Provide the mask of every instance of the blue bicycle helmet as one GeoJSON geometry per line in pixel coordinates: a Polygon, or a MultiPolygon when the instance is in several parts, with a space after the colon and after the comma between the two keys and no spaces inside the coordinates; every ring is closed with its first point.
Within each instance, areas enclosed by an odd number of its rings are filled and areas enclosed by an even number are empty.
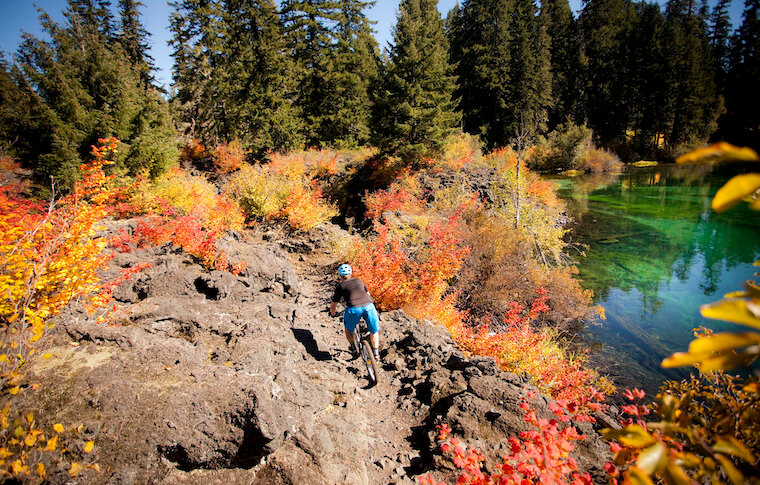
{"type": "Polygon", "coordinates": [[[342,276],[350,276],[352,273],[352,269],[350,265],[346,264],[342,264],[338,269],[338,274],[342,276]]]}

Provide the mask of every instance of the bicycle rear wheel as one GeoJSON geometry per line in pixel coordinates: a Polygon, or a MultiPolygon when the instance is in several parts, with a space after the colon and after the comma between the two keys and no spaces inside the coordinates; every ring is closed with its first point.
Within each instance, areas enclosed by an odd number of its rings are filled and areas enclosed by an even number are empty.
{"type": "Polygon", "coordinates": [[[379,367],[373,354],[369,339],[366,338],[361,340],[361,353],[367,369],[370,385],[373,386],[377,384],[378,380],[378,369],[379,367]]]}

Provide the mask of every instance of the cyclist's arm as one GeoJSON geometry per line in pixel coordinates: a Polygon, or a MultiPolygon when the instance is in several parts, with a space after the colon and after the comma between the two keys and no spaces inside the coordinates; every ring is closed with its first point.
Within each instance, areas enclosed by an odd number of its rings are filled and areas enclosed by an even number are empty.
{"type": "Polygon", "coordinates": [[[338,302],[332,301],[330,307],[330,313],[331,317],[333,317],[335,316],[335,312],[337,303],[338,302]]]}

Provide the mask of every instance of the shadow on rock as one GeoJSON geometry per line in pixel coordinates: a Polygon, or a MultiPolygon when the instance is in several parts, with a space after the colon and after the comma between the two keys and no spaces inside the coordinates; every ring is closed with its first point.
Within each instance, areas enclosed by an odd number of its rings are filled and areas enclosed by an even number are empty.
{"type": "Polygon", "coordinates": [[[306,329],[301,329],[293,328],[292,330],[293,334],[297,341],[303,345],[308,354],[318,361],[328,361],[333,359],[329,352],[320,350],[316,341],[311,331],[306,329]]]}

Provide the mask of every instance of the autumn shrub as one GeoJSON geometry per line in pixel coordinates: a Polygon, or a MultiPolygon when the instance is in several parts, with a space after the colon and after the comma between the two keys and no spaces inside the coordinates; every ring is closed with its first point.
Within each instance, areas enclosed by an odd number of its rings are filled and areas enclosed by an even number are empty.
{"type": "Polygon", "coordinates": [[[337,162],[341,153],[330,149],[324,148],[319,150],[297,151],[285,153],[273,153],[269,155],[270,160],[268,167],[270,173],[292,177],[305,176],[310,179],[321,178],[336,174],[338,170],[337,162]]]}
{"type": "Polygon", "coordinates": [[[301,173],[282,167],[274,169],[268,165],[261,167],[245,166],[232,176],[225,188],[225,192],[238,203],[247,219],[251,221],[274,220],[285,220],[293,229],[307,230],[329,220],[337,215],[337,211],[332,204],[325,200],[320,187],[301,173]]]}
{"type": "Polygon", "coordinates": [[[462,132],[450,135],[443,144],[442,153],[436,160],[429,160],[430,167],[436,169],[440,168],[460,170],[466,166],[478,163],[482,157],[480,139],[475,135],[462,132]]]}
{"type": "Polygon", "coordinates": [[[757,483],[760,405],[760,395],[756,387],[747,387],[742,379],[720,372],[713,372],[679,382],[666,382],[658,395],[656,404],[643,405],[644,392],[639,390],[627,391],[623,394],[631,403],[620,408],[627,417],[621,420],[622,429],[606,429],[601,432],[611,442],[610,447],[614,454],[613,462],[604,465],[613,483],[653,483],[651,476],[672,483],[757,483]]]}
{"type": "Polygon", "coordinates": [[[374,240],[358,242],[353,254],[352,267],[368,286],[380,310],[402,309],[408,305],[429,301],[439,302],[448,287],[448,280],[457,274],[463,258],[470,249],[461,246],[457,232],[458,222],[455,216],[430,225],[425,242],[413,252],[402,245],[398,237],[392,233],[387,225],[378,225],[378,232],[374,240]]]}
{"type": "Polygon", "coordinates": [[[217,194],[215,188],[203,177],[191,175],[179,169],[175,169],[153,180],[141,179],[132,190],[129,202],[132,212],[124,215],[142,215],[133,234],[122,233],[114,242],[118,250],[127,251],[135,247],[143,247],[171,243],[181,248],[198,259],[207,268],[236,271],[237,266],[229,262],[225,254],[217,248],[217,238],[229,230],[241,230],[244,222],[244,217],[237,204],[227,196],[217,194]]]}
{"type": "Polygon", "coordinates": [[[92,459],[85,457],[93,451],[94,442],[84,443],[80,453],[75,445],[79,429],[66,432],[61,424],[46,425],[44,416],[39,417],[17,406],[13,397],[24,389],[25,370],[31,358],[40,358],[37,343],[51,325],[51,319],[73,300],[80,300],[91,313],[105,308],[96,321],[102,323],[109,310],[113,288],[147,265],[143,264],[125,270],[119,278],[104,282],[98,273],[112,256],[104,251],[109,239],[96,234],[101,228],[98,224],[108,213],[117,190],[109,186],[112,177],[104,175],[103,167],[112,163],[118,144],[115,138],[100,140],[101,145],[92,149],[93,162],[80,166],[80,180],[76,182],[71,194],[45,204],[25,199],[6,185],[0,189],[0,253],[2,260],[0,267],[0,289],[5,297],[0,302],[0,320],[5,328],[0,343],[0,364],[3,392],[7,394],[4,408],[0,412],[0,472],[8,478],[44,481],[48,473],[44,463],[63,469],[70,477],[76,477],[85,469],[99,469],[92,459]]]}
{"type": "MultiPolygon", "coordinates": [[[[437,426],[439,447],[442,453],[447,456],[456,469],[462,470],[456,482],[460,485],[477,485],[500,484],[507,485],[556,484],[589,485],[593,483],[589,473],[580,473],[576,460],[569,455],[575,448],[575,442],[586,439],[584,435],[579,434],[577,428],[572,424],[572,420],[585,421],[586,417],[567,410],[568,402],[553,403],[549,406],[554,415],[553,419],[539,418],[526,399],[519,405],[525,413],[524,420],[529,429],[509,438],[509,450],[503,455],[501,463],[491,466],[498,471],[489,474],[485,469],[485,456],[474,447],[468,446],[459,439],[451,435],[452,429],[446,424],[437,426]]],[[[418,483],[425,485],[445,485],[445,482],[439,482],[431,475],[418,477],[418,483]]],[[[535,393],[529,393],[528,398],[535,399],[535,393]]]]}
{"type": "Polygon", "coordinates": [[[546,171],[578,169],[582,161],[593,147],[592,137],[593,133],[591,129],[585,126],[569,122],[560,125],[537,143],[529,152],[526,158],[528,166],[532,169],[546,171]]]}
{"type": "Polygon", "coordinates": [[[548,327],[536,327],[531,324],[542,314],[550,309],[547,303],[549,297],[545,289],[537,288],[535,297],[528,308],[516,302],[511,302],[501,325],[495,325],[486,318],[481,324],[474,321],[451,321],[455,326],[448,327],[454,339],[466,353],[493,357],[502,369],[513,373],[530,375],[541,390],[556,399],[565,399],[579,404],[588,410],[599,409],[599,404],[604,398],[604,392],[609,392],[613,389],[606,380],[586,366],[586,354],[574,355],[560,345],[556,333],[548,327]],[[494,327],[501,327],[495,332],[494,327]]]}
{"type": "Polygon", "coordinates": [[[586,153],[584,157],[579,160],[577,165],[573,168],[587,172],[609,172],[618,171],[622,168],[623,164],[619,157],[611,151],[600,148],[592,148],[586,153]]]}
{"type": "Polygon", "coordinates": [[[365,216],[370,219],[378,219],[385,211],[401,211],[407,214],[418,214],[423,210],[424,202],[421,198],[422,190],[418,179],[407,172],[401,175],[385,190],[378,190],[371,193],[365,191],[364,201],[366,208],[365,216]]]}
{"type": "Polygon", "coordinates": [[[198,160],[208,157],[208,153],[205,146],[198,141],[199,140],[191,139],[186,142],[186,144],[182,148],[180,152],[180,160],[184,163],[192,162],[198,160]]]}
{"type": "Polygon", "coordinates": [[[234,140],[228,144],[221,144],[216,147],[213,152],[213,162],[216,170],[223,174],[233,172],[240,169],[245,162],[245,158],[249,151],[244,150],[238,140],[234,140]]]}

